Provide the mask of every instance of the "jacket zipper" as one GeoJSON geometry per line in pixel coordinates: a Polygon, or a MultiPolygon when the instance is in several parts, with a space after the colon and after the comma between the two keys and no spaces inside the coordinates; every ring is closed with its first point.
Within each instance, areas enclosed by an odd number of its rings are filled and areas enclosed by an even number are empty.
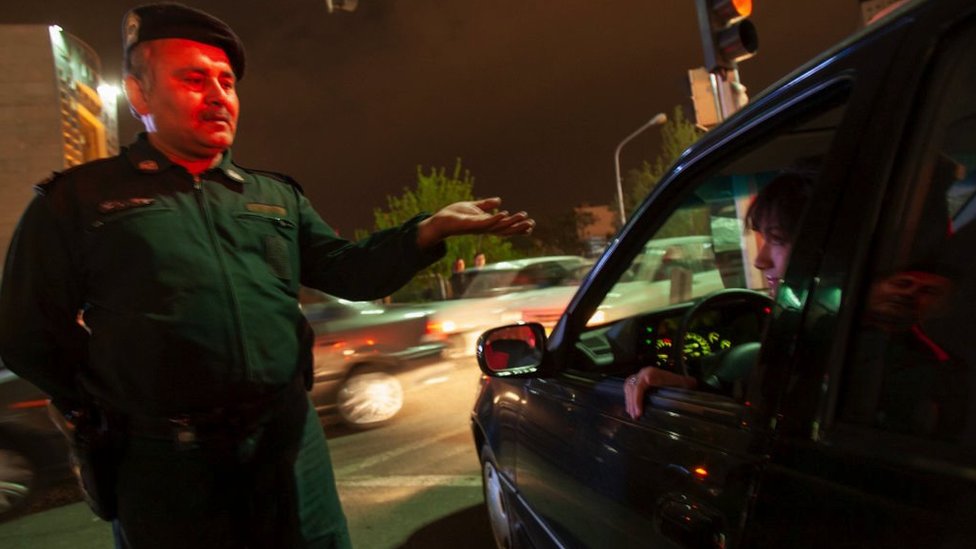
{"type": "Polygon", "coordinates": [[[225,281],[226,287],[231,299],[235,321],[234,332],[235,341],[242,367],[242,376],[244,381],[251,381],[250,362],[246,346],[243,337],[243,326],[240,303],[236,293],[220,247],[211,213],[202,186],[202,182],[199,175],[193,175],[193,186],[198,203],[201,209],[217,262],[225,281]]]}

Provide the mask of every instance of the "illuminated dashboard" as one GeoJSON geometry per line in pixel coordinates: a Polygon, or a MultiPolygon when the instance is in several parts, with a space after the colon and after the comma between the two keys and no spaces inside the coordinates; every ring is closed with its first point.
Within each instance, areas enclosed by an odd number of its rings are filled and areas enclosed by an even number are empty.
{"type": "MultiPolygon", "coordinates": [[[[678,320],[672,318],[661,321],[657,326],[649,325],[644,326],[638,345],[638,359],[641,363],[663,367],[667,365],[673,351],[674,339],[678,330],[678,320]]],[[[682,353],[686,359],[696,359],[709,355],[721,352],[732,347],[735,342],[719,330],[712,329],[705,331],[689,331],[685,336],[682,353]]]]}
{"type": "MultiPolygon", "coordinates": [[[[672,354],[682,322],[688,311],[687,306],[678,306],[646,315],[633,317],[585,331],[580,336],[580,341],[575,345],[590,368],[609,371],[633,372],[634,368],[652,365],[670,370],[675,368],[672,354]]],[[[742,344],[760,341],[768,314],[768,308],[757,309],[755,303],[736,302],[695,311],[684,337],[681,351],[688,374],[696,377],[715,367],[729,351],[742,344]]]]}
{"type": "MultiPolygon", "coordinates": [[[[747,342],[759,340],[763,323],[762,318],[756,315],[754,310],[737,307],[732,307],[721,310],[712,310],[696,316],[684,338],[682,353],[687,362],[695,362],[711,355],[720,354],[736,345],[747,342]]],[[[643,364],[665,367],[672,357],[673,347],[679,331],[681,320],[680,316],[655,317],[645,317],[638,330],[639,336],[636,343],[638,360],[643,364]]]]}

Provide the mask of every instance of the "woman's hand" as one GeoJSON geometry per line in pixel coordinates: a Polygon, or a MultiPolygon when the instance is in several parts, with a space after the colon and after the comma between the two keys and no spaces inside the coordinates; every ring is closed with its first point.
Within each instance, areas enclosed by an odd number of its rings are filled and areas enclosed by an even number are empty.
{"type": "Polygon", "coordinates": [[[697,387],[697,381],[692,377],[676,374],[660,368],[648,366],[643,368],[637,373],[627,378],[624,384],[624,391],[626,411],[635,420],[642,415],[645,392],[652,387],[670,387],[693,388],[697,387]]]}

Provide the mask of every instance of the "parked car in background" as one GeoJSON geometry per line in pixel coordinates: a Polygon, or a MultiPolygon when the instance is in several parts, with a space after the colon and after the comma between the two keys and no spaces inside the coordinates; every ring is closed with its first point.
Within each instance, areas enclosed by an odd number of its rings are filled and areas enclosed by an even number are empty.
{"type": "Polygon", "coordinates": [[[635,213],[583,284],[550,334],[537,322],[489,329],[479,343],[478,359],[485,378],[471,415],[490,521],[498,547],[971,547],[976,534],[976,318],[976,109],[976,5],[970,0],[918,0],[907,3],[794,72],[689,148],[635,213]],[[757,192],[783,172],[809,175],[814,184],[791,244],[792,254],[773,301],[753,264],[760,250],[758,236],[745,229],[745,211],[757,192]],[[716,261],[697,278],[679,274],[649,283],[668,285],[667,300],[648,299],[646,282],[635,283],[634,272],[662,259],[653,242],[682,236],[710,242],[716,261]],[[625,382],[640,370],[652,366],[670,373],[665,385],[648,389],[636,420],[625,410],[625,382]]]}
{"type": "Polygon", "coordinates": [[[41,486],[70,478],[72,474],[69,461],[66,440],[50,419],[47,409],[48,403],[47,396],[30,383],[18,377],[0,364],[0,520],[25,505],[41,486]]]}
{"type": "Polygon", "coordinates": [[[592,266],[592,261],[580,256],[546,256],[491,263],[479,268],[465,270],[464,293],[457,299],[430,303],[429,333],[427,337],[429,341],[442,341],[448,346],[447,353],[451,356],[473,356],[477,337],[487,328],[505,323],[517,318],[513,312],[511,317],[505,315],[510,303],[519,299],[525,292],[569,284],[578,286],[581,275],[592,266]]]}
{"type": "Polygon", "coordinates": [[[424,340],[427,327],[427,311],[414,307],[342,300],[314,290],[303,289],[300,297],[303,311],[315,330],[314,359],[314,381],[311,398],[320,416],[327,423],[339,420],[350,426],[363,428],[379,426],[391,420],[403,407],[406,396],[405,388],[422,376],[426,368],[437,364],[441,359],[444,342],[424,340]]]}

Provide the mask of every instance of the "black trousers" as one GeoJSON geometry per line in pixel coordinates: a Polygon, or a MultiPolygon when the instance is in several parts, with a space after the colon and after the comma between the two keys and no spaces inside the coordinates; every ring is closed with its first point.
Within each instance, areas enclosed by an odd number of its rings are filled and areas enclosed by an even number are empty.
{"type": "Polygon", "coordinates": [[[117,546],[126,549],[218,549],[222,548],[271,549],[342,546],[349,543],[330,472],[328,478],[341,528],[334,541],[309,542],[302,535],[300,500],[295,471],[309,417],[308,399],[303,395],[281,409],[252,435],[231,445],[204,443],[194,448],[180,448],[172,441],[131,437],[121,456],[118,483],[118,517],[114,525],[117,546]]]}

